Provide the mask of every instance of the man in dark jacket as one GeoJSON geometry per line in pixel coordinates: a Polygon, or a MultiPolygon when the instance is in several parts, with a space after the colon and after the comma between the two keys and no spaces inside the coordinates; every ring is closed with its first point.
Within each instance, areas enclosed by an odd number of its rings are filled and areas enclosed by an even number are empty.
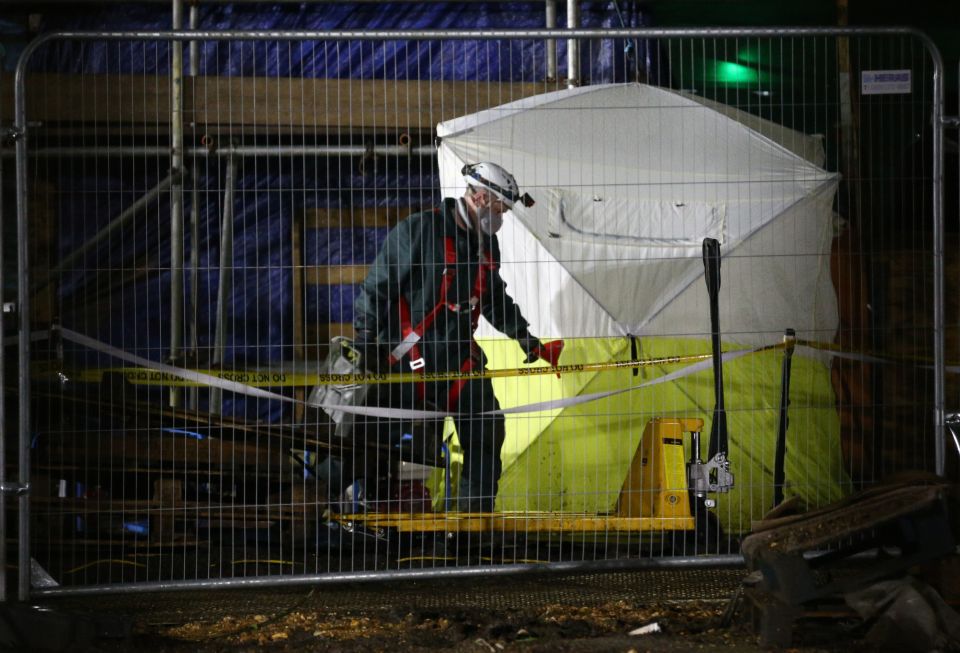
{"type": "MultiPolygon", "coordinates": [[[[481,314],[499,331],[517,340],[527,355],[527,364],[542,357],[556,367],[563,341],[545,345],[529,333],[527,321],[509,294],[499,272],[500,250],[496,234],[503,222],[503,213],[519,202],[528,207],[534,203],[528,194],[521,195],[513,175],[494,163],[481,162],[461,169],[468,188],[461,199],[446,198],[438,208],[409,216],[390,231],[368,274],[353,308],[356,345],[367,360],[367,368],[380,371],[447,372],[483,370],[487,360],[473,337],[481,314]]],[[[429,408],[451,412],[465,457],[459,488],[458,510],[485,513],[493,510],[501,468],[500,452],[505,436],[504,416],[482,414],[500,408],[489,379],[478,378],[403,385],[368,395],[381,404],[388,393],[390,407],[429,408]]],[[[397,421],[389,425],[377,420],[375,429],[397,429],[397,421]]]]}

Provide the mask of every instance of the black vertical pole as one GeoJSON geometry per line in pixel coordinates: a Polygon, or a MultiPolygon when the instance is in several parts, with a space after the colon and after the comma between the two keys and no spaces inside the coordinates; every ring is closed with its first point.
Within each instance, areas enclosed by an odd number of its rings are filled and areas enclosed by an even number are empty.
{"type": "Polygon", "coordinates": [[[715,405],[708,451],[708,460],[712,459],[718,452],[726,454],[728,450],[728,436],[723,389],[722,361],[719,316],[720,262],[720,247],[717,239],[707,238],[703,242],[703,259],[705,271],[705,277],[710,303],[711,337],[715,393],[715,405]]]}
{"type": "Polygon", "coordinates": [[[784,334],[784,357],[782,363],[781,390],[778,434],[776,443],[773,480],[774,480],[774,507],[778,506],[784,500],[785,470],[786,436],[789,422],[788,413],[791,369],[792,357],[795,345],[795,329],[787,328],[784,334]]]}

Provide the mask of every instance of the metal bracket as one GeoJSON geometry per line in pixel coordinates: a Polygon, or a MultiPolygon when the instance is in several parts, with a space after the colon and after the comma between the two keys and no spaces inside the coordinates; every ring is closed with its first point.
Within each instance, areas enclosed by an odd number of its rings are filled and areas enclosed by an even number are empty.
{"type": "Polygon", "coordinates": [[[15,482],[5,481],[0,483],[0,494],[7,496],[21,496],[30,492],[30,483],[23,484],[15,482]]]}
{"type": "Polygon", "coordinates": [[[941,118],[941,125],[946,126],[944,127],[960,128],[960,116],[946,116],[941,118]]]}
{"type": "Polygon", "coordinates": [[[717,453],[711,460],[705,463],[696,462],[689,465],[688,474],[690,488],[697,497],[704,497],[708,492],[715,493],[727,493],[734,485],[734,476],[729,470],[729,463],[724,453],[717,453]]]}

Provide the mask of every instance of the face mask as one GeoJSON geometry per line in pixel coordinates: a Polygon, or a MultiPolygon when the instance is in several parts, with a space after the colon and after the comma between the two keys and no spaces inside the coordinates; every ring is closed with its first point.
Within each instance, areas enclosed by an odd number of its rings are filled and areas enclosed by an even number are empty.
{"type": "Polygon", "coordinates": [[[490,236],[496,234],[502,226],[503,222],[503,218],[502,214],[496,214],[487,206],[477,210],[477,218],[479,227],[482,232],[490,236]]]}

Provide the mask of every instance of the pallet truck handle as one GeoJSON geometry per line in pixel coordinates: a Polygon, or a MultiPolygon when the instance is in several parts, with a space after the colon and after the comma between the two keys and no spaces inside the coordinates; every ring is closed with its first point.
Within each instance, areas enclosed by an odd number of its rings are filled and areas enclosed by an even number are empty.
{"type": "Polygon", "coordinates": [[[726,456],[728,450],[728,435],[723,388],[722,360],[719,315],[720,266],[721,257],[719,241],[706,237],[703,241],[703,260],[705,271],[705,277],[710,305],[711,338],[715,394],[715,404],[708,451],[708,460],[714,458],[718,452],[726,456]]]}

